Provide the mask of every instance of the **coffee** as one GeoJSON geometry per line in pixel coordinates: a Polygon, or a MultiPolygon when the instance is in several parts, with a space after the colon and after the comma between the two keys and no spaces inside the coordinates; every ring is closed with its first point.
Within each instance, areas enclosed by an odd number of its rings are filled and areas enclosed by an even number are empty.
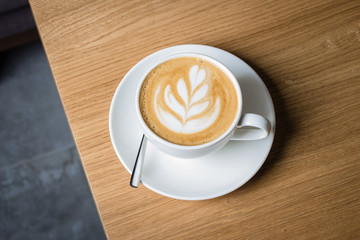
{"type": "Polygon", "coordinates": [[[214,140],[226,132],[232,124],[235,118],[239,106],[237,93],[233,84],[229,77],[218,67],[212,63],[201,58],[193,57],[180,57],[163,62],[150,71],[144,80],[140,90],[139,99],[139,106],[142,117],[149,128],[156,134],[167,141],[177,144],[189,146],[203,144],[214,140]]]}

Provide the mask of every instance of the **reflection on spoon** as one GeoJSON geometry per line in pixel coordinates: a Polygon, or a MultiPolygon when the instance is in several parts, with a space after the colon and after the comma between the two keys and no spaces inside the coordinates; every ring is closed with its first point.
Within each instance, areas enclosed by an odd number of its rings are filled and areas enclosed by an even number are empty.
{"type": "Polygon", "coordinates": [[[142,168],[145,155],[146,146],[147,144],[147,140],[143,134],[141,141],[137,155],[134,165],[130,181],[130,186],[136,188],[139,186],[141,179],[142,168]]]}

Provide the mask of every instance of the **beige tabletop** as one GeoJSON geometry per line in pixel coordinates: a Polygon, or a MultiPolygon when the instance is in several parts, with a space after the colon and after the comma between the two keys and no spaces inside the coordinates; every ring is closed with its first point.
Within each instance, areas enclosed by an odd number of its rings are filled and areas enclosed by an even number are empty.
{"type": "Polygon", "coordinates": [[[41,37],[82,161],[108,239],[360,239],[360,17],[360,1],[323,1],[258,1],[110,1],[70,0],[60,1],[30,0],[31,5],[41,37]],[[151,53],[170,46],[189,43],[210,45],[229,51],[242,59],[255,69],[267,86],[274,101],[277,120],[275,141],[268,159],[255,177],[242,187],[223,197],[202,201],[185,201],[172,199],[155,193],[143,186],[137,189],[129,188],[129,174],[121,164],[111,144],[108,127],[108,117],[111,100],[116,88],[126,73],[138,62],[151,53]]]}

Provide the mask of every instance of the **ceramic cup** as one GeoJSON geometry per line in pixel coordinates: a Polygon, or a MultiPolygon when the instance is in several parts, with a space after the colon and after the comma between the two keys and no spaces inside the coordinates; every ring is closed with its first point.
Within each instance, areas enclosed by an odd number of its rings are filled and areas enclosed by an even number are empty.
{"type": "Polygon", "coordinates": [[[270,132],[271,126],[270,122],[264,117],[260,115],[252,113],[243,113],[242,108],[243,104],[241,91],[241,87],[232,72],[219,61],[206,55],[195,53],[182,53],[180,54],[172,55],[156,63],[146,71],[139,83],[136,93],[135,98],[136,114],[143,132],[147,139],[148,140],[161,151],[175,157],[186,158],[198,158],[214,152],[220,149],[230,140],[258,140],[267,137],[270,132]],[[238,108],[234,119],[231,125],[221,136],[210,142],[199,145],[187,146],[175,144],[167,141],[155,134],[147,125],[144,120],[140,111],[139,102],[139,98],[140,92],[143,82],[152,69],[164,62],[173,59],[180,57],[193,57],[205,60],[215,65],[225,73],[231,81],[236,91],[238,102],[238,108]]]}

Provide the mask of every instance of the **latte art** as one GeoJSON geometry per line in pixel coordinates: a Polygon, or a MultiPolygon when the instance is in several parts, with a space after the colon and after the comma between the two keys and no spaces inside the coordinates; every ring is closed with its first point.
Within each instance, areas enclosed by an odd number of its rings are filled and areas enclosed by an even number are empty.
{"type": "Polygon", "coordinates": [[[177,87],[175,91],[172,91],[170,84],[166,85],[163,95],[159,95],[161,89],[161,85],[157,89],[155,95],[154,107],[156,115],[162,124],[169,129],[177,133],[189,134],[199,132],[207,128],[214,123],[219,115],[220,109],[220,98],[212,99],[212,97],[209,93],[209,84],[211,84],[211,80],[206,79],[206,71],[203,69],[199,69],[199,66],[195,65],[191,67],[189,74],[189,80],[186,84],[183,78],[179,79],[177,83],[177,87]],[[165,102],[168,107],[172,111],[167,111],[161,107],[161,102],[165,102]],[[181,99],[180,103],[177,99],[181,99]]]}
{"type": "Polygon", "coordinates": [[[201,58],[189,57],[179,57],[162,63],[150,71],[144,80],[140,90],[139,99],[139,107],[143,118],[148,127],[156,134],[162,138],[170,142],[181,145],[197,145],[209,142],[221,136],[231,125],[235,118],[238,107],[238,97],[234,86],[230,79],[223,71],[213,64],[201,58]]]}

